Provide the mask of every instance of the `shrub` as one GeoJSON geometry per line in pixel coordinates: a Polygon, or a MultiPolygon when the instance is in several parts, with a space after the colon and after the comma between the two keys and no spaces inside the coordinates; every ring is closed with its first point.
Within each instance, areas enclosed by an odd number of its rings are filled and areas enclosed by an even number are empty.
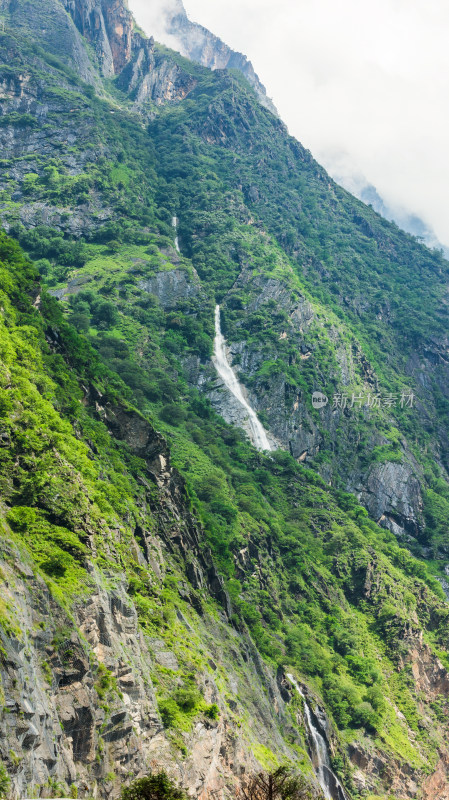
{"type": "Polygon", "coordinates": [[[183,790],[176,786],[176,784],[169,779],[165,772],[161,772],[134,781],[131,785],[122,789],[121,800],[187,800],[187,797],[183,790]]]}
{"type": "Polygon", "coordinates": [[[112,253],[118,253],[121,247],[121,243],[118,240],[114,239],[108,242],[108,250],[112,253]]]}
{"type": "Polygon", "coordinates": [[[61,578],[65,576],[66,572],[72,565],[72,560],[70,556],[62,551],[51,553],[41,564],[41,566],[45,573],[51,577],[56,578],[61,578]]]}
{"type": "Polygon", "coordinates": [[[365,724],[361,720],[364,710],[362,707],[359,715],[355,715],[355,709],[362,705],[359,690],[347,676],[339,675],[330,675],[325,682],[325,694],[327,702],[331,710],[335,720],[340,728],[346,728],[355,724],[356,726],[365,724]]]}
{"type": "Polygon", "coordinates": [[[74,326],[78,332],[87,332],[90,327],[90,315],[85,313],[80,313],[76,312],[71,314],[70,321],[74,326]]]}
{"type": "Polygon", "coordinates": [[[174,699],[178,706],[183,712],[188,713],[194,711],[201,701],[201,696],[197,688],[193,686],[179,688],[174,694],[174,699]]]}
{"type": "Polygon", "coordinates": [[[205,716],[209,718],[209,719],[216,720],[219,718],[220,713],[218,705],[214,703],[206,708],[204,712],[205,716]]]}
{"type": "Polygon", "coordinates": [[[374,685],[374,686],[369,687],[366,693],[366,698],[369,702],[375,711],[381,714],[385,712],[386,706],[384,695],[382,691],[379,686],[374,685]]]}
{"type": "MultiPolygon", "coordinates": [[[[198,483],[196,490],[198,497],[202,500],[207,502],[210,501],[217,496],[217,494],[223,490],[223,481],[219,475],[210,474],[210,475],[203,477],[198,483]]],[[[218,500],[214,501],[218,503],[218,500]]]]}
{"type": "Polygon", "coordinates": [[[111,302],[103,301],[98,303],[93,313],[93,320],[100,328],[107,329],[112,327],[117,324],[119,317],[116,307],[111,302]]]}
{"type": "Polygon", "coordinates": [[[108,692],[116,688],[116,680],[113,674],[104,664],[100,663],[98,666],[97,677],[94,687],[100,699],[104,699],[108,692]]]}
{"type": "Polygon", "coordinates": [[[165,422],[176,427],[185,419],[186,414],[185,410],[181,407],[175,404],[168,404],[163,407],[159,413],[160,418],[165,422]]]}
{"type": "Polygon", "coordinates": [[[237,513],[237,509],[233,506],[219,499],[212,502],[210,507],[213,514],[220,516],[230,525],[236,519],[237,513]]]}
{"type": "Polygon", "coordinates": [[[158,708],[164,727],[168,727],[167,728],[175,726],[178,719],[179,710],[176,703],[173,699],[169,698],[167,699],[163,699],[158,702],[158,708]]]}
{"type": "Polygon", "coordinates": [[[354,708],[352,715],[352,721],[357,725],[370,729],[375,730],[379,725],[380,720],[378,715],[368,701],[363,701],[354,708]]]}
{"type": "Polygon", "coordinates": [[[4,764],[0,763],[0,796],[1,800],[7,796],[9,789],[10,783],[10,779],[4,764]]]}

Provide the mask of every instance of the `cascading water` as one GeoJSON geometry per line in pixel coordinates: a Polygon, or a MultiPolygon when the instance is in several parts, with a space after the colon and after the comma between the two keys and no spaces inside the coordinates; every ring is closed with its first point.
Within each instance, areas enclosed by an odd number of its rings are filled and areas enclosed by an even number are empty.
{"type": "Polygon", "coordinates": [[[172,225],[175,230],[176,235],[175,236],[175,243],[174,241],[175,248],[178,253],[180,253],[179,240],[177,233],[177,230],[178,220],[176,216],[172,216],[172,225]]]}
{"type": "Polygon", "coordinates": [[[309,705],[301,688],[291,674],[287,674],[288,679],[303,699],[306,725],[309,733],[312,753],[312,759],[316,773],[317,778],[326,800],[346,800],[347,796],[340,782],[331,768],[327,742],[315,725],[309,705]]]}
{"type": "Polygon", "coordinates": [[[229,362],[226,347],[226,342],[221,332],[220,306],[218,304],[215,310],[215,334],[213,363],[218,373],[229,390],[238,401],[247,413],[251,439],[255,447],[259,450],[272,450],[266,433],[256,414],[247,401],[244,396],[242,388],[229,362]]]}

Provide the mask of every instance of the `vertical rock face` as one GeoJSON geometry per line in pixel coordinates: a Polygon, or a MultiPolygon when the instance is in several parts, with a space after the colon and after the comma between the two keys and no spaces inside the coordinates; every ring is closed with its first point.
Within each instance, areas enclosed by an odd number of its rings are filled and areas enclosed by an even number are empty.
{"type": "MultiPolygon", "coordinates": [[[[137,92],[138,105],[148,99],[160,102],[183,98],[193,88],[192,81],[184,81],[180,79],[181,68],[173,66],[168,75],[166,63],[162,79],[165,89],[161,92],[155,85],[155,80],[151,73],[154,67],[153,48],[148,49],[148,41],[133,30],[133,18],[126,4],[121,0],[62,0],[63,5],[84,37],[93,45],[103,76],[108,77],[119,75],[128,66],[128,75],[122,82],[122,88],[135,90],[137,81],[141,84],[137,92]]],[[[190,21],[187,16],[181,0],[177,0],[175,4],[165,10],[166,30],[168,35],[176,40],[182,55],[211,69],[233,68],[239,70],[255,90],[262,105],[277,115],[275,107],[269,98],[252,65],[243,54],[234,51],[204,27],[190,21]]]]}
{"type": "Polygon", "coordinates": [[[131,56],[132,44],[132,35],[133,23],[132,16],[122,0],[102,0],[102,8],[112,53],[115,73],[118,74],[129,61],[131,56]]]}
{"type": "MultiPolygon", "coordinates": [[[[179,66],[164,63],[160,76],[155,69],[152,40],[146,40],[133,29],[133,18],[124,0],[61,0],[64,7],[71,16],[78,30],[93,45],[103,77],[119,76],[126,67],[126,73],[121,80],[121,87],[128,91],[135,91],[137,105],[142,106],[148,99],[158,103],[183,99],[195,85],[194,81],[186,79],[179,66]]],[[[166,32],[177,44],[182,55],[212,70],[230,68],[239,70],[255,90],[262,105],[277,115],[275,107],[269,98],[252,65],[244,55],[234,51],[204,27],[190,21],[180,0],[174,4],[161,13],[165,18],[166,32]]]]}
{"type": "Polygon", "coordinates": [[[144,113],[146,105],[153,103],[158,106],[168,103],[177,102],[185,98],[196,85],[196,81],[171,60],[159,57],[155,54],[153,41],[144,39],[136,34],[131,59],[120,74],[117,83],[120,88],[133,96],[136,109],[144,113]]]}
{"type": "Polygon", "coordinates": [[[93,46],[101,74],[108,78],[119,76],[118,85],[122,90],[132,94],[137,109],[143,110],[148,103],[159,105],[166,102],[179,102],[196,86],[196,81],[168,58],[158,59],[155,54],[153,39],[144,37],[134,29],[133,19],[126,3],[121,0],[62,0],[65,8],[72,18],[78,30],[93,46]]]}
{"type": "Polygon", "coordinates": [[[70,14],[78,29],[94,47],[104,76],[109,77],[119,73],[129,61],[131,57],[133,20],[129,10],[121,0],[63,0],[63,5],[70,14]]]}

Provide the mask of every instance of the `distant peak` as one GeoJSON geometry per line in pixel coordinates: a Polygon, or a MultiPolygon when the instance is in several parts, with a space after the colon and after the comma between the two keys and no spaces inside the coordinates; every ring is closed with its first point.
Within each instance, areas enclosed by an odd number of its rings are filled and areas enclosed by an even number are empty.
{"type": "Polygon", "coordinates": [[[245,55],[233,50],[218,37],[201,25],[190,20],[187,15],[182,0],[165,0],[158,22],[158,31],[154,37],[165,39],[164,43],[177,50],[185,57],[210,69],[236,69],[241,72],[255,91],[262,106],[268,109],[278,117],[278,113],[272,101],[267,95],[266,90],[255,71],[252,64],[245,55]]]}

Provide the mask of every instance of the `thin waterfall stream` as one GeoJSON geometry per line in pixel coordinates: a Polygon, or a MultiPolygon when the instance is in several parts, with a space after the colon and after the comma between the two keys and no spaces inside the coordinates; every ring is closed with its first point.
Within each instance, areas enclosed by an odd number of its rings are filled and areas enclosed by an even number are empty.
{"type": "Polygon", "coordinates": [[[255,412],[244,397],[243,390],[233,369],[229,361],[226,345],[226,341],[221,331],[221,322],[220,307],[218,304],[215,309],[215,333],[213,363],[218,373],[222,379],[225,385],[246,411],[250,432],[250,436],[253,443],[256,448],[261,451],[269,451],[272,449],[265,430],[258,418],[255,412]]]}
{"type": "Polygon", "coordinates": [[[176,216],[172,216],[172,225],[175,231],[175,239],[174,243],[176,251],[180,254],[179,239],[177,233],[178,220],[176,216]]]}
{"type": "Polygon", "coordinates": [[[330,762],[328,745],[325,739],[316,726],[312,716],[312,713],[303,691],[295,679],[291,674],[287,674],[287,678],[303,699],[306,725],[309,733],[312,758],[317,778],[326,800],[346,800],[347,796],[340,782],[331,767],[330,762]]]}

